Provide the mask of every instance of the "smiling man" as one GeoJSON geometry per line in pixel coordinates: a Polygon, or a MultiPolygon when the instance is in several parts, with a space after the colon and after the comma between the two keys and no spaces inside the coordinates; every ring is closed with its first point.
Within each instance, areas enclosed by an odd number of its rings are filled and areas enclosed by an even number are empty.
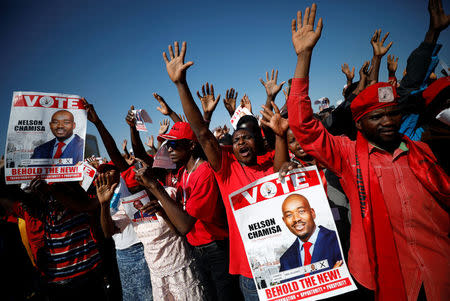
{"type": "Polygon", "coordinates": [[[66,110],[59,110],[53,114],[49,123],[50,128],[55,138],[35,148],[31,159],[72,158],[73,160],[73,164],[83,160],[83,154],[84,140],[76,134],[73,134],[73,130],[75,129],[76,125],[73,114],[66,110]]]}
{"type": "MultiPolygon", "coordinates": [[[[282,205],[283,220],[287,227],[297,238],[294,242],[285,252],[280,259],[280,272],[315,263],[327,259],[329,267],[312,273],[322,272],[342,265],[342,257],[337,239],[336,233],[322,226],[316,226],[315,222],[316,214],[313,208],[311,208],[308,200],[303,195],[297,194],[292,194],[285,199],[282,205]]],[[[289,281],[298,277],[286,280],[289,281]]]]}

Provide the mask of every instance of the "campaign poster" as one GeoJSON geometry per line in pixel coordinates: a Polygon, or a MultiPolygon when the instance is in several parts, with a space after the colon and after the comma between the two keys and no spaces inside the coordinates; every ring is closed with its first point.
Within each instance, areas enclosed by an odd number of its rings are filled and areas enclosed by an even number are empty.
{"type": "Polygon", "coordinates": [[[91,185],[94,179],[97,172],[96,173],[96,169],[86,162],[83,162],[83,179],[81,185],[84,190],[87,191],[91,185]]]}
{"type": "Polygon", "coordinates": [[[260,300],[311,300],[322,299],[348,292],[356,289],[345,262],[333,217],[316,166],[291,171],[280,181],[277,173],[258,180],[229,195],[229,199],[244,245],[260,300]]]}
{"type": "Polygon", "coordinates": [[[37,176],[50,182],[57,182],[83,180],[83,163],[87,120],[87,114],[79,96],[53,93],[29,92],[14,92],[12,102],[6,142],[5,159],[5,178],[7,184],[27,183],[37,176]]]}
{"type": "Polygon", "coordinates": [[[158,220],[156,214],[148,214],[141,211],[142,207],[150,201],[146,191],[143,190],[137,193],[121,199],[122,204],[126,213],[132,222],[136,223],[151,222],[157,222],[158,220]]]}
{"type": "Polygon", "coordinates": [[[246,115],[252,115],[252,114],[247,108],[242,106],[238,106],[230,120],[230,122],[234,129],[236,129],[237,125],[238,122],[240,118],[246,115]]]}
{"type": "Polygon", "coordinates": [[[135,124],[138,131],[143,131],[147,132],[147,129],[145,123],[152,123],[152,121],[150,117],[147,112],[143,109],[138,109],[140,110],[133,110],[131,111],[135,114],[136,120],[135,124]]]}

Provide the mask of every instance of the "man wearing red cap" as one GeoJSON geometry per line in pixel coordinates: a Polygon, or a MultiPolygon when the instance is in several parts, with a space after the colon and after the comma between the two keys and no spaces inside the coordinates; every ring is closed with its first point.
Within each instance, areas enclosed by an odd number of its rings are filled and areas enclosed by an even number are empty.
{"type": "Polygon", "coordinates": [[[239,292],[237,282],[228,272],[229,259],[228,244],[228,231],[225,216],[225,210],[223,206],[213,171],[206,160],[203,152],[189,124],[185,122],[176,122],[168,133],[158,136],[159,141],[167,140],[163,147],[167,147],[170,158],[177,166],[179,170],[177,177],[177,200],[172,199],[161,184],[151,174],[149,169],[143,168],[136,172],[136,179],[149,189],[160,202],[166,214],[179,233],[186,236],[187,240],[194,248],[194,252],[199,261],[199,265],[208,297],[212,300],[236,300],[236,296],[239,292]]]}
{"type": "Polygon", "coordinates": [[[308,92],[308,77],[312,50],[320,37],[322,28],[322,18],[314,31],[314,21],[317,7],[313,4],[312,8],[307,8],[302,23],[302,13],[298,12],[298,20],[292,22],[292,39],[298,59],[288,101],[289,125],[303,149],[337,175],[349,199],[352,212],[351,243],[349,254],[349,269],[357,281],[365,287],[375,291],[376,300],[414,300],[425,298],[429,300],[449,300],[450,282],[448,277],[450,242],[448,237],[450,221],[446,209],[450,203],[450,186],[448,177],[438,165],[430,149],[424,143],[414,142],[398,133],[402,116],[397,105],[395,88],[387,83],[377,83],[363,90],[353,102],[351,108],[358,132],[356,141],[331,135],[318,120],[314,119],[308,92]]]}

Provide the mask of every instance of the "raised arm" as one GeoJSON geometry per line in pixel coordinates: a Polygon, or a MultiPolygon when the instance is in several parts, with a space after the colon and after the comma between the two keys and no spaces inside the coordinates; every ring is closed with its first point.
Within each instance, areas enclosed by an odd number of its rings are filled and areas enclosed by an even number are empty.
{"type": "Polygon", "coordinates": [[[126,171],[129,167],[126,161],[123,157],[118,149],[116,144],[113,138],[109,132],[106,128],[101,120],[98,116],[92,104],[90,104],[83,98],[82,100],[85,107],[86,107],[88,120],[93,123],[96,127],[102,139],[104,145],[107,151],[109,156],[114,164],[119,170],[121,172],[126,171]]]}
{"type": "Polygon", "coordinates": [[[266,95],[267,95],[265,106],[268,110],[272,110],[272,102],[275,102],[275,99],[277,95],[281,90],[284,84],[285,84],[285,80],[279,84],[277,84],[278,72],[276,69],[274,74],[274,69],[272,69],[270,78],[269,79],[269,74],[270,73],[266,72],[266,82],[264,82],[262,78],[260,78],[260,82],[264,87],[266,91],[266,95]]]}
{"type": "MultiPolygon", "coordinates": [[[[450,22],[450,16],[445,14],[441,0],[429,0],[428,6],[429,18],[429,26],[423,42],[410,54],[407,60],[406,73],[400,82],[400,86],[397,92],[400,97],[408,95],[413,91],[418,90],[429,75],[433,69],[431,65],[434,65],[433,57],[436,56],[439,50],[439,46],[437,43],[440,33],[447,28],[450,22]]],[[[437,57],[435,62],[437,65],[437,57]]]]}
{"type": "Polygon", "coordinates": [[[158,149],[154,146],[154,136],[152,135],[149,137],[148,137],[146,145],[148,146],[153,154],[157,154],[156,153],[158,149]]]}
{"type": "Polygon", "coordinates": [[[217,106],[218,103],[220,99],[220,93],[215,99],[214,92],[214,88],[212,84],[210,86],[208,82],[204,85],[202,85],[202,95],[200,95],[199,91],[197,91],[197,95],[199,98],[201,102],[203,111],[203,117],[204,121],[208,124],[208,128],[211,121],[212,115],[217,106]]]}
{"type": "Polygon", "coordinates": [[[342,72],[345,74],[347,82],[346,83],[347,86],[350,86],[352,84],[354,76],[355,67],[354,66],[350,72],[350,70],[349,65],[346,63],[344,63],[341,67],[342,72]]]}
{"type": "Polygon", "coordinates": [[[228,112],[230,116],[231,117],[232,117],[236,109],[236,100],[238,96],[238,92],[234,90],[236,89],[230,88],[232,89],[226,90],[226,97],[223,99],[224,105],[228,112]]]}
{"type": "Polygon", "coordinates": [[[122,149],[124,152],[127,159],[130,157],[130,153],[128,152],[127,145],[127,141],[125,138],[122,143],[122,149]]]}
{"type": "Polygon", "coordinates": [[[97,197],[100,203],[101,208],[100,217],[100,223],[105,237],[110,237],[116,233],[116,228],[110,214],[110,202],[114,194],[114,190],[118,184],[113,182],[112,176],[107,174],[99,174],[96,180],[95,185],[96,185],[97,197]]]}
{"type": "Polygon", "coordinates": [[[428,30],[425,36],[424,42],[431,44],[436,44],[440,34],[440,32],[447,28],[450,23],[450,15],[446,15],[442,4],[442,0],[429,0],[428,6],[429,16],[430,14],[429,26],[428,30]]]}
{"type": "Polygon", "coordinates": [[[274,170],[276,173],[285,162],[289,161],[289,156],[287,142],[286,133],[289,127],[289,124],[287,119],[281,117],[279,108],[278,108],[273,101],[271,105],[276,113],[271,110],[265,106],[263,106],[264,111],[260,111],[263,117],[261,123],[265,126],[269,128],[274,132],[276,136],[275,143],[274,170]]]}
{"type": "Polygon", "coordinates": [[[297,63],[293,78],[288,100],[289,126],[303,149],[338,175],[339,175],[341,157],[335,153],[339,151],[335,146],[335,141],[342,137],[335,137],[328,133],[321,122],[313,117],[313,113],[310,99],[308,94],[309,84],[308,78],[311,58],[313,49],[320,37],[323,24],[320,18],[314,31],[314,23],[316,12],[316,6],[314,3],[311,8],[306,8],[303,18],[300,10],[297,14],[297,20],[292,20],[292,37],[293,43],[297,56],[297,63]],[[330,151],[330,149],[336,152],[330,151]]]}
{"type": "Polygon", "coordinates": [[[373,50],[373,56],[371,64],[371,71],[369,77],[368,84],[371,85],[378,82],[379,71],[382,57],[385,55],[392,45],[394,43],[392,42],[385,46],[383,45],[389,34],[389,32],[384,35],[380,42],[381,29],[377,29],[371,39],[371,43],[373,50]]]}
{"type": "Polygon", "coordinates": [[[150,167],[145,164],[144,163],[144,167],[137,170],[135,176],[137,181],[151,192],[160,202],[166,214],[170,221],[175,227],[180,234],[185,235],[190,231],[195,223],[196,219],[183,210],[181,203],[171,198],[165,189],[157,180],[154,176],[150,167]]]}
{"type": "Polygon", "coordinates": [[[356,96],[357,95],[367,87],[369,83],[368,84],[370,72],[372,70],[373,66],[372,64],[371,66],[369,61],[365,61],[363,65],[359,71],[360,79],[357,86],[353,92],[351,93],[356,96]],[[369,67],[370,64],[370,69],[369,67]]]}
{"type": "Polygon", "coordinates": [[[396,59],[394,55],[388,55],[387,60],[388,78],[389,76],[388,80],[392,85],[396,86],[397,84],[396,72],[398,65],[398,56],[396,59]]]}
{"type": "Polygon", "coordinates": [[[135,158],[139,158],[145,162],[149,165],[152,166],[153,162],[153,159],[146,153],[145,148],[141,140],[140,135],[137,129],[136,128],[136,118],[134,112],[133,114],[134,106],[131,106],[129,111],[128,112],[126,117],[126,121],[130,128],[130,133],[132,146],[135,158]]]}
{"type": "Polygon", "coordinates": [[[297,20],[293,19],[291,24],[293,45],[297,56],[297,65],[294,74],[294,78],[307,78],[309,74],[310,65],[313,48],[319,39],[320,38],[323,25],[323,20],[320,18],[314,31],[314,24],[317,6],[314,3],[311,8],[307,7],[304,14],[303,19],[301,10],[297,12],[297,20]]]}
{"type": "Polygon", "coordinates": [[[174,112],[161,96],[156,93],[153,93],[153,95],[160,105],[160,107],[157,107],[157,110],[161,112],[162,114],[171,118],[174,123],[182,121],[175,111],[174,112]]]}
{"type": "Polygon", "coordinates": [[[212,168],[217,171],[221,168],[221,150],[218,142],[211,131],[208,130],[208,125],[204,120],[201,113],[194,100],[188,86],[186,79],[186,70],[193,65],[193,62],[184,63],[184,59],[186,51],[186,42],[183,42],[182,47],[180,52],[178,42],[174,42],[174,50],[170,44],[169,49],[170,61],[164,51],[163,56],[166,65],[167,71],[170,78],[175,84],[178,90],[182,104],[184,112],[190,124],[192,129],[195,134],[205,153],[212,168]]]}

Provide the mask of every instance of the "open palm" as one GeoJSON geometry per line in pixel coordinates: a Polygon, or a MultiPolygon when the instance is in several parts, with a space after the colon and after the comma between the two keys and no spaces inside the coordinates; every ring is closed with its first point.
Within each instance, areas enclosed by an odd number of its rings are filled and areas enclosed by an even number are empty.
{"type": "Polygon", "coordinates": [[[322,18],[320,18],[317,25],[314,31],[314,25],[317,6],[314,3],[311,8],[307,7],[304,14],[303,19],[302,18],[302,12],[300,11],[297,12],[297,20],[292,20],[292,39],[295,51],[296,51],[297,55],[305,51],[312,50],[319,39],[321,35],[323,24],[322,18]]]}
{"type": "Polygon", "coordinates": [[[168,48],[169,49],[170,61],[164,51],[163,53],[163,57],[166,64],[167,71],[169,76],[174,83],[180,82],[185,80],[186,75],[186,71],[194,62],[190,62],[184,63],[184,60],[186,52],[186,42],[182,43],[181,53],[179,50],[179,46],[178,42],[174,42],[174,49],[170,44],[168,48]]]}

